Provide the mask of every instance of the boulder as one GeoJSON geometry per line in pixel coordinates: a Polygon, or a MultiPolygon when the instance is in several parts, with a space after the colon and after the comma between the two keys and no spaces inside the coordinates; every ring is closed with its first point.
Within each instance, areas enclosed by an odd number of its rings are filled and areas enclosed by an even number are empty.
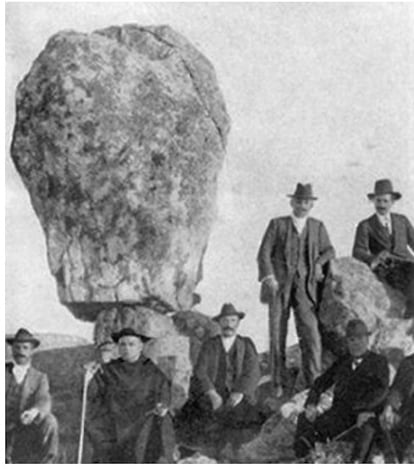
{"type": "Polygon", "coordinates": [[[161,313],[192,308],[193,292],[202,275],[202,262],[216,210],[217,177],[222,165],[229,128],[229,119],[213,68],[209,61],[184,38],[167,26],[143,27],[131,24],[111,27],[88,34],[65,30],[53,36],[18,87],[16,98],[16,119],[11,150],[13,161],[29,193],[46,238],[49,267],[57,282],[59,299],[79,318],[93,322],[103,306],[118,303],[141,304],[161,313]]]}
{"type": "Polygon", "coordinates": [[[398,364],[402,357],[414,352],[414,319],[403,319],[405,307],[405,299],[402,293],[379,281],[367,265],[353,258],[346,257],[332,261],[330,275],[327,281],[319,311],[319,317],[323,327],[323,338],[324,346],[338,355],[343,352],[345,344],[344,340],[346,324],[350,319],[357,318],[361,319],[365,322],[372,333],[370,339],[372,348],[376,351],[385,354],[393,364],[398,364]]]}

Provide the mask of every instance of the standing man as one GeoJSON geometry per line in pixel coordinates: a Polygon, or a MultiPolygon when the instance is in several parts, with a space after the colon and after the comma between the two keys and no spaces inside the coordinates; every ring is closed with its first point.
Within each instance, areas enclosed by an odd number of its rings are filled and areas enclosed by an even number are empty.
{"type": "Polygon", "coordinates": [[[142,355],[143,346],[150,338],[137,332],[131,328],[125,328],[111,336],[118,345],[120,358],[102,364],[98,367],[94,362],[87,372],[90,383],[88,395],[88,406],[86,430],[94,448],[94,463],[154,463],[163,458],[168,462],[173,462],[173,452],[175,444],[175,436],[169,411],[170,397],[170,382],[150,359],[142,355]]]}
{"type": "Polygon", "coordinates": [[[335,362],[329,369],[316,380],[309,393],[305,406],[305,412],[299,415],[294,447],[297,458],[305,457],[317,441],[325,442],[341,435],[346,436],[355,442],[352,458],[352,462],[367,462],[376,428],[377,416],[383,407],[383,403],[387,395],[389,376],[388,364],[386,358],[369,350],[369,332],[364,322],[358,319],[353,319],[348,322],[346,329],[346,340],[349,353],[335,362]],[[322,414],[318,416],[318,404],[321,394],[334,385],[333,402],[331,408],[322,414]]]}
{"type": "Polygon", "coordinates": [[[405,314],[406,318],[414,317],[414,257],[408,248],[414,249],[414,229],[407,217],[403,215],[391,212],[394,202],[401,198],[401,194],[394,191],[391,181],[386,179],[376,181],[374,192],[367,195],[369,200],[373,201],[376,213],[359,223],[356,231],[353,249],[353,257],[367,264],[377,274],[380,279],[385,281],[393,287],[402,291],[406,297],[406,309],[405,314]]]}
{"type": "Polygon", "coordinates": [[[6,397],[6,457],[9,462],[16,463],[57,463],[59,442],[58,437],[58,427],[57,420],[51,412],[51,400],[47,375],[35,369],[31,364],[33,353],[40,343],[27,329],[20,328],[14,337],[5,339],[12,348],[13,361],[6,363],[6,375],[5,379],[6,397]]]}
{"type": "Polygon", "coordinates": [[[334,258],[335,252],[330,242],[326,228],[322,222],[310,217],[309,214],[317,198],[313,194],[312,185],[298,183],[294,194],[287,196],[291,198],[292,215],[272,219],[264,235],[258,255],[259,280],[261,284],[261,301],[269,304],[270,358],[272,380],[277,398],[282,396],[285,376],[286,342],[290,306],[293,307],[297,331],[302,354],[303,373],[307,386],[311,385],[321,371],[321,358],[322,350],[317,313],[319,296],[318,291],[324,280],[327,272],[328,261],[334,258]]]}
{"type": "Polygon", "coordinates": [[[254,406],[255,402],[255,394],[260,378],[260,369],[258,355],[254,344],[250,338],[238,335],[237,330],[241,321],[246,314],[236,310],[232,303],[223,304],[220,314],[213,319],[220,325],[221,334],[209,339],[203,343],[194,372],[190,393],[190,401],[183,410],[182,420],[189,420],[196,423],[204,429],[215,424],[217,429],[216,435],[219,439],[226,428],[242,428],[259,422],[260,417],[254,406]]]}
{"type": "Polygon", "coordinates": [[[391,450],[396,452],[396,456],[401,464],[403,462],[405,450],[414,440],[414,354],[404,358],[399,367],[390,391],[383,414],[381,416],[381,424],[386,433],[389,437],[388,442],[391,450]]]}

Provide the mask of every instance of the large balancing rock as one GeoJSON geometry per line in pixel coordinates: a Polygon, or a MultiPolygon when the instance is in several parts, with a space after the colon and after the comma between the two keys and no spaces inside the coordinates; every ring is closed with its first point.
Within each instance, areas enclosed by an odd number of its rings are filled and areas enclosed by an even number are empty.
{"type": "Polygon", "coordinates": [[[99,309],[92,305],[118,302],[148,305],[158,311],[189,309],[192,305],[193,292],[202,275],[202,261],[215,213],[217,179],[224,157],[229,120],[212,64],[184,38],[167,26],[153,27],[126,25],[83,34],[71,31],[60,32],[51,38],[18,88],[16,99],[16,120],[11,152],[15,165],[29,192],[32,204],[46,235],[49,266],[57,281],[59,298],[79,319],[94,320],[99,309]]]}

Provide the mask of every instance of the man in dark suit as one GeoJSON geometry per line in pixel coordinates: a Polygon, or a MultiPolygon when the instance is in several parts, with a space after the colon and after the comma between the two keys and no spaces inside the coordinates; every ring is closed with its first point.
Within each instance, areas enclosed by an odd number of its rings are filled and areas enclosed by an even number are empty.
{"type": "Polygon", "coordinates": [[[388,448],[395,452],[400,463],[403,462],[405,451],[410,443],[414,441],[414,354],[412,354],[402,360],[387,399],[385,408],[380,420],[385,432],[389,432],[392,448],[388,448]]]}
{"type": "Polygon", "coordinates": [[[112,338],[118,345],[120,358],[98,365],[92,363],[87,370],[87,380],[90,384],[88,391],[88,409],[86,421],[86,430],[94,448],[93,460],[97,463],[155,463],[161,460],[172,463],[175,443],[175,435],[169,410],[171,390],[171,385],[167,378],[150,359],[142,354],[143,344],[151,339],[131,328],[124,328],[120,332],[112,334],[112,338]]]}
{"type": "Polygon", "coordinates": [[[51,412],[51,400],[47,375],[31,367],[32,355],[40,343],[27,329],[20,328],[14,337],[6,338],[7,343],[12,347],[13,362],[6,363],[6,376],[5,380],[6,396],[6,457],[9,462],[18,463],[56,463],[58,455],[58,422],[51,412]]]}
{"type": "Polygon", "coordinates": [[[277,398],[282,395],[285,374],[286,342],[289,313],[289,308],[293,307],[297,331],[302,354],[303,372],[306,383],[309,387],[321,371],[321,358],[322,350],[317,313],[320,290],[327,272],[328,262],[336,255],[323,222],[308,216],[315,201],[311,185],[298,183],[294,194],[290,195],[293,212],[291,215],[272,219],[264,235],[258,254],[259,281],[261,282],[261,301],[269,305],[270,359],[272,380],[277,398]]]}
{"type": "Polygon", "coordinates": [[[255,394],[260,377],[260,369],[258,355],[254,344],[250,338],[237,335],[239,325],[246,313],[237,311],[231,303],[224,304],[219,315],[214,318],[219,324],[221,329],[221,335],[209,339],[202,345],[194,371],[190,392],[190,400],[183,411],[182,420],[191,419],[191,423],[206,428],[213,424],[218,427],[216,435],[220,435],[220,431],[230,427],[235,428],[247,427],[255,423],[261,423],[262,419],[255,407],[255,394]]]}
{"type": "Polygon", "coordinates": [[[353,249],[353,257],[369,265],[372,270],[377,274],[380,279],[385,281],[405,294],[407,299],[405,317],[414,317],[414,257],[408,248],[414,249],[414,229],[407,217],[403,215],[391,212],[394,202],[401,198],[401,194],[394,191],[390,179],[376,180],[374,192],[367,195],[374,203],[376,213],[359,223],[356,231],[353,249]]]}
{"type": "Polygon", "coordinates": [[[358,319],[348,321],[346,332],[347,345],[349,353],[335,362],[329,369],[316,380],[309,393],[305,406],[305,412],[299,415],[294,447],[296,456],[300,458],[305,457],[317,441],[324,442],[340,435],[352,439],[355,443],[352,457],[352,461],[366,462],[376,429],[377,416],[382,409],[387,392],[389,379],[389,370],[386,358],[368,350],[369,341],[367,328],[364,322],[358,319]],[[334,390],[332,408],[318,416],[318,404],[321,394],[333,386],[334,390]]]}

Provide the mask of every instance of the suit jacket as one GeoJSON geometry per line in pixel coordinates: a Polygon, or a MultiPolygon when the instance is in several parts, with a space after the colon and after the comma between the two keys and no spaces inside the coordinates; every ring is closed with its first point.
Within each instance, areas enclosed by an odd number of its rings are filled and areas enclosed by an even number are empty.
{"type": "Polygon", "coordinates": [[[386,398],[389,382],[389,370],[386,358],[369,350],[365,355],[362,361],[354,371],[352,368],[353,356],[347,355],[339,359],[324,373],[320,377],[316,379],[307,399],[306,405],[310,404],[317,405],[321,394],[334,385],[334,394],[332,407],[342,410],[346,414],[356,415],[361,412],[366,411],[380,411],[386,398]]]}
{"type": "Polygon", "coordinates": [[[391,213],[392,234],[390,238],[386,230],[380,222],[376,214],[359,223],[356,231],[353,249],[353,257],[365,263],[370,264],[377,255],[384,250],[403,258],[414,260],[414,258],[408,250],[408,246],[414,250],[414,229],[407,217],[401,214],[391,213]]]}
{"type": "Polygon", "coordinates": [[[395,411],[399,412],[402,416],[407,417],[409,413],[412,424],[414,424],[414,353],[412,355],[405,357],[402,361],[399,367],[388,396],[387,402],[392,406],[395,411]]]}
{"type": "MultiPolygon", "coordinates": [[[[258,355],[254,344],[250,338],[237,335],[234,343],[232,347],[236,348],[235,356],[236,364],[236,372],[232,392],[238,392],[243,394],[249,402],[254,402],[256,389],[261,376],[258,355]]],[[[194,373],[192,384],[192,394],[196,396],[205,393],[210,390],[215,389],[218,378],[220,360],[220,356],[224,349],[221,338],[221,336],[216,336],[204,342],[200,351],[194,373]]]]}
{"type": "MultiPolygon", "coordinates": [[[[34,407],[38,409],[40,413],[40,419],[51,412],[51,396],[50,396],[48,379],[46,374],[39,371],[32,367],[30,367],[27,372],[23,382],[22,392],[20,402],[20,414],[26,410],[34,407]]],[[[6,397],[6,409],[7,407],[7,401],[11,398],[12,386],[11,386],[14,379],[12,372],[13,364],[12,362],[6,363],[6,375],[5,379],[6,397]]],[[[7,422],[7,427],[12,426],[19,422],[7,422]]],[[[8,420],[6,414],[6,421],[8,420]]]]}
{"type": "MultiPolygon", "coordinates": [[[[273,274],[279,284],[280,291],[287,293],[290,287],[295,271],[296,266],[293,263],[291,252],[292,235],[294,227],[291,215],[272,219],[269,224],[262,241],[257,257],[259,272],[259,282],[265,277],[273,274]]],[[[315,278],[315,266],[318,262],[322,267],[330,260],[334,258],[335,254],[334,248],[331,244],[327,231],[323,223],[316,219],[309,217],[306,223],[307,233],[307,265],[308,269],[307,286],[307,291],[309,296],[314,303],[317,303],[317,282],[315,278]]]]}

